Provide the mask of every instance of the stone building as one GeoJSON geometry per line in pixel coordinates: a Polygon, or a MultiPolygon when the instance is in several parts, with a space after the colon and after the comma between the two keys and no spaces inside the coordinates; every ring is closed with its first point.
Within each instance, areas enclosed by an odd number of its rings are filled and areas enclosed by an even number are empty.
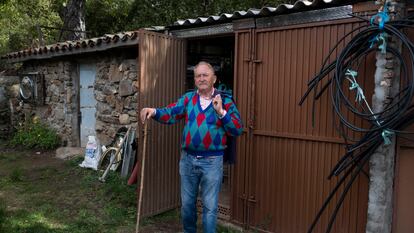
{"type": "Polygon", "coordinates": [[[27,77],[34,82],[34,93],[29,99],[16,98],[12,101],[15,111],[13,124],[17,124],[23,120],[37,116],[58,132],[64,146],[85,146],[88,135],[96,135],[102,145],[111,143],[116,131],[121,127],[130,125],[137,121],[137,77],[138,73],[137,64],[138,45],[137,32],[128,32],[112,35],[107,35],[102,37],[78,41],[70,41],[39,48],[26,50],[16,61],[23,62],[19,71],[20,79],[27,77]]]}
{"type": "Polygon", "coordinates": [[[18,106],[19,88],[19,77],[11,74],[0,73],[0,139],[7,139],[9,134],[12,130],[13,119],[14,113],[14,108],[11,108],[11,106],[18,106]]]}
{"type": "MultiPolygon", "coordinates": [[[[44,106],[23,104],[23,111],[30,105],[66,137],[62,140],[68,144],[78,145],[83,125],[93,127],[102,143],[109,141],[116,128],[137,121],[133,106],[164,106],[191,87],[192,73],[191,69],[196,61],[205,60],[222,69],[229,71],[218,74],[219,80],[232,89],[244,123],[244,129],[236,144],[237,162],[229,168],[220,196],[219,211],[222,218],[241,226],[262,232],[284,232],[289,233],[306,232],[329,194],[338,183],[338,178],[326,180],[335,164],[344,154],[347,144],[335,130],[329,95],[322,96],[319,104],[315,106],[316,126],[312,127],[312,104],[309,100],[301,107],[297,105],[310,79],[317,74],[330,50],[344,35],[352,35],[353,30],[369,24],[354,16],[366,17],[377,13],[379,6],[370,1],[325,0],[319,1],[298,0],[292,5],[287,4],[194,19],[181,20],[168,27],[168,31],[157,33],[142,30],[138,31],[139,43],[135,32],[120,36],[112,35],[105,38],[71,42],[8,54],[5,58],[12,62],[24,61],[23,69],[27,73],[34,72],[45,79],[44,106]],[[89,80],[90,75],[96,78],[90,83],[78,83],[89,80]],[[85,93],[82,88],[92,89],[85,93]],[[84,122],[92,118],[94,122],[84,122]],[[96,117],[84,117],[89,114],[96,117]]],[[[344,193],[342,185],[322,215],[315,232],[324,232],[337,206],[339,211],[333,226],[333,232],[369,232],[372,225],[389,229],[391,224],[394,233],[414,232],[414,205],[412,180],[414,176],[414,144],[409,140],[398,138],[395,146],[395,175],[386,175],[385,170],[377,174],[358,173],[348,193],[344,193]],[[392,199],[375,191],[369,181],[387,178],[387,189],[393,194],[392,199]],[[372,196],[382,202],[393,201],[392,210],[386,210],[377,204],[372,204],[368,201],[372,196]],[[341,203],[336,202],[342,194],[346,195],[341,203]],[[386,211],[388,219],[384,222],[381,217],[386,211]]],[[[179,142],[182,136],[180,126],[167,127],[150,122],[149,126],[145,183],[142,211],[143,216],[156,214],[180,206],[179,189],[178,162],[180,157],[179,142]]],[[[373,84],[375,61],[374,56],[361,63],[359,80],[373,84]]],[[[413,12],[412,4],[403,9],[413,12]]],[[[410,31],[409,38],[413,40],[413,35],[410,31]]]]}

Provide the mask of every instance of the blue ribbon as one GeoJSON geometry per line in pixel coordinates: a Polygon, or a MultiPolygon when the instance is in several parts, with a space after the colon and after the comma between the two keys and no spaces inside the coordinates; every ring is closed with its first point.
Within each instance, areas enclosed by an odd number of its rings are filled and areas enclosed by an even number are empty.
{"type": "Polygon", "coordinates": [[[361,102],[364,98],[365,99],[362,88],[360,87],[356,80],[357,72],[353,70],[349,69],[348,68],[345,74],[346,75],[351,77],[352,78],[348,79],[351,83],[349,89],[352,90],[356,89],[356,96],[355,101],[361,102]]]}
{"type": "Polygon", "coordinates": [[[382,41],[381,45],[378,46],[378,47],[381,51],[382,54],[385,54],[386,52],[387,43],[386,39],[387,35],[384,31],[384,33],[381,33],[369,40],[370,44],[370,48],[372,48],[373,47],[375,43],[382,41]]]}
{"type": "Polygon", "coordinates": [[[356,71],[349,69],[348,68],[345,74],[345,75],[352,76],[353,79],[355,80],[355,79],[358,74],[356,71]]]}
{"type": "Polygon", "coordinates": [[[386,39],[387,35],[386,33],[382,33],[378,35],[378,41],[380,41],[381,39],[382,43],[378,48],[381,49],[381,53],[384,54],[386,54],[386,48],[387,44],[386,39]]]}
{"type": "Polygon", "coordinates": [[[360,102],[364,99],[365,99],[365,96],[364,96],[362,88],[357,84],[359,83],[355,83],[351,85],[350,90],[357,89],[355,101],[360,102]]]}
{"type": "Polygon", "coordinates": [[[371,25],[373,25],[376,18],[379,18],[379,27],[382,31],[384,28],[385,23],[390,20],[390,18],[388,14],[388,4],[387,2],[384,6],[384,10],[371,17],[370,21],[371,25]]]}
{"type": "Polygon", "coordinates": [[[381,135],[382,135],[384,141],[384,145],[389,145],[391,144],[391,140],[390,137],[394,135],[394,133],[388,130],[383,130],[381,135]]]}

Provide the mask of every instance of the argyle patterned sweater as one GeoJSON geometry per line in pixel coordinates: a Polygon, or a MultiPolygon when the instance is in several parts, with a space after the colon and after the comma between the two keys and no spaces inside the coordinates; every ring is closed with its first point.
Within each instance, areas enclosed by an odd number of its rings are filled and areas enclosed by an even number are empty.
{"type": "MultiPolygon", "coordinates": [[[[182,119],[185,119],[185,124],[181,146],[182,149],[186,150],[189,154],[205,156],[219,155],[223,155],[228,136],[237,136],[241,134],[243,129],[239,111],[238,110],[231,97],[222,94],[223,106],[227,113],[223,118],[219,118],[211,103],[206,109],[202,110],[200,103],[199,96],[196,91],[192,91],[185,94],[176,102],[171,104],[164,108],[157,108],[154,119],[160,123],[171,124],[175,123],[182,119]]],[[[214,94],[218,94],[216,90],[214,94]]]]}

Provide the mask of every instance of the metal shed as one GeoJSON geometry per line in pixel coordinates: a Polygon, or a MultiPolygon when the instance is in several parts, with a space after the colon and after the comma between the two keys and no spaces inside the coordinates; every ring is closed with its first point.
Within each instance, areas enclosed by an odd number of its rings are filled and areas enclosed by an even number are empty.
{"type": "MultiPolygon", "coordinates": [[[[179,48],[173,60],[159,60],[163,65],[151,69],[157,72],[151,74],[158,80],[149,81],[145,79],[141,83],[153,82],[158,92],[166,93],[166,96],[158,94],[143,98],[142,106],[151,105],[161,106],[179,96],[184,89],[191,87],[191,73],[184,81],[186,67],[177,68],[178,76],[169,75],[168,80],[161,78],[179,64],[185,64],[189,67],[199,60],[208,60],[222,67],[231,66],[231,76],[222,77],[222,81],[232,88],[245,125],[244,133],[237,141],[237,163],[229,168],[229,182],[225,201],[221,200],[219,211],[222,218],[247,228],[253,228],[263,232],[282,232],[286,233],[305,232],[336,181],[325,179],[331,168],[344,152],[344,142],[335,131],[327,96],[317,105],[316,117],[318,121],[314,129],[311,125],[310,103],[301,108],[297,104],[306,87],[307,80],[316,73],[330,48],[342,36],[365,22],[351,17],[349,13],[368,14],[375,12],[376,6],[364,2],[348,5],[343,1],[331,2],[317,1],[311,2],[299,1],[293,5],[281,5],[275,8],[266,8],[179,21],[167,29],[169,35],[147,35],[154,39],[148,47],[159,48],[159,44],[170,43],[171,38],[181,38],[179,48]],[[171,95],[173,83],[178,91],[171,95]],[[220,52],[205,53],[207,50],[220,52]]],[[[149,203],[162,203],[166,195],[162,183],[168,182],[160,178],[159,168],[167,170],[171,181],[178,183],[178,173],[169,171],[176,168],[178,157],[178,138],[170,135],[180,135],[180,127],[173,129],[175,133],[164,132],[165,127],[153,124],[152,129],[152,155],[155,162],[148,171],[146,184],[161,183],[159,189],[147,190],[144,197],[149,203]],[[170,157],[172,147],[176,158],[167,161],[171,165],[159,165],[163,159],[170,157]],[[171,145],[166,149],[162,149],[156,145],[171,145]]],[[[347,197],[334,226],[334,232],[365,232],[368,194],[368,177],[360,176],[347,197]]],[[[362,73],[368,90],[372,90],[373,86],[369,81],[375,70],[374,59],[366,59],[362,73]]],[[[323,232],[334,206],[330,204],[315,232],[323,232]]],[[[411,160],[412,144],[399,146],[404,161],[411,160]]],[[[156,210],[155,205],[146,204],[146,213],[156,213],[169,207],[156,210]]],[[[177,45],[162,50],[163,57],[168,57],[171,50],[177,50],[177,45]]],[[[402,169],[400,177],[412,177],[409,168],[402,169]]],[[[407,196],[402,196],[406,204],[412,205],[407,196]]],[[[141,59],[145,53],[141,43],[140,47],[141,59]]],[[[145,91],[148,86],[142,87],[141,91],[145,91]]]]}
{"type": "MultiPolygon", "coordinates": [[[[324,2],[315,3],[308,5],[303,2],[299,2],[292,7],[265,8],[257,11],[251,10],[244,14],[240,13],[178,22],[178,25],[170,28],[170,36],[140,31],[141,95],[141,106],[162,106],[178,97],[185,90],[185,64],[190,65],[192,61],[186,59],[194,57],[191,51],[194,46],[201,52],[211,40],[234,41],[234,48],[217,43],[212,47],[229,51],[231,64],[233,71],[232,77],[225,77],[227,83],[231,83],[234,89],[235,97],[245,123],[244,133],[238,140],[237,164],[230,167],[230,190],[227,204],[221,203],[220,212],[224,218],[241,225],[271,232],[304,232],[312,220],[336,180],[328,181],[325,178],[333,164],[343,152],[343,142],[333,128],[326,98],[318,108],[317,116],[321,121],[316,128],[311,128],[309,106],[300,108],[297,103],[305,88],[307,80],[315,73],[329,49],[339,37],[358,26],[360,22],[349,16],[353,9],[350,5],[327,8],[324,2]],[[158,61],[150,64],[146,61],[158,61]],[[176,37],[185,39],[172,39],[176,37]]],[[[151,123],[150,153],[146,184],[151,184],[144,192],[144,213],[154,214],[178,205],[178,177],[177,168],[180,127],[170,128],[151,123]]],[[[367,179],[362,176],[349,195],[335,226],[336,232],[363,232],[365,228],[367,199],[367,179]]],[[[196,58],[215,61],[211,54],[196,58]]],[[[367,66],[367,73],[373,73],[373,66],[367,66]]],[[[326,224],[326,215],[321,224],[326,224]]]]}
{"type": "MultiPolygon", "coordinates": [[[[219,68],[222,82],[231,88],[245,124],[244,133],[237,141],[237,163],[228,167],[225,192],[219,210],[222,218],[247,228],[253,228],[263,232],[274,232],[293,233],[305,232],[336,181],[326,179],[332,166],[344,152],[344,142],[334,130],[328,96],[324,97],[317,107],[316,116],[319,120],[314,129],[311,124],[310,102],[301,107],[297,104],[306,87],[307,80],[316,73],[332,45],[343,35],[362,24],[360,20],[350,17],[350,13],[368,14],[376,9],[374,5],[364,2],[351,4],[347,1],[299,1],[292,5],[283,4],[274,8],[267,7],[259,10],[254,9],[227,14],[179,21],[162,33],[140,30],[137,35],[138,42],[139,90],[139,109],[146,106],[163,106],[173,101],[192,86],[191,67],[200,59],[210,61],[219,68]]],[[[179,178],[178,171],[179,149],[182,125],[167,126],[151,123],[149,127],[149,143],[143,206],[143,214],[149,216],[179,206],[179,178]]],[[[394,215],[396,232],[408,232],[400,229],[414,229],[409,220],[413,215],[414,204],[410,195],[414,190],[405,184],[413,178],[413,146],[411,142],[399,141],[398,148],[396,179],[396,211],[394,215]]],[[[334,232],[365,232],[368,194],[368,177],[360,176],[349,193],[334,226],[334,232]]],[[[315,232],[322,232],[334,207],[329,206],[315,232]]],[[[375,69],[374,62],[368,59],[364,65],[364,77],[371,77],[375,69]]],[[[136,131],[140,138],[141,129],[136,131]]],[[[366,85],[370,85],[366,78],[366,85]]]]}

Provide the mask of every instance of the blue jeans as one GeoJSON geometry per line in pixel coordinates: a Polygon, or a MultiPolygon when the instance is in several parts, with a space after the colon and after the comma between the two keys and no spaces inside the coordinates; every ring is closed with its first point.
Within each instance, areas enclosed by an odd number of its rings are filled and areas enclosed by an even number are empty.
{"type": "Polygon", "coordinates": [[[196,205],[199,188],[200,186],[201,195],[203,206],[202,216],[203,228],[203,233],[212,233],[216,231],[218,201],[219,193],[222,181],[223,171],[223,156],[214,156],[198,158],[195,156],[187,154],[185,151],[182,151],[179,166],[181,181],[181,202],[182,200],[181,214],[184,231],[186,233],[195,233],[197,230],[197,210],[196,205]]]}

